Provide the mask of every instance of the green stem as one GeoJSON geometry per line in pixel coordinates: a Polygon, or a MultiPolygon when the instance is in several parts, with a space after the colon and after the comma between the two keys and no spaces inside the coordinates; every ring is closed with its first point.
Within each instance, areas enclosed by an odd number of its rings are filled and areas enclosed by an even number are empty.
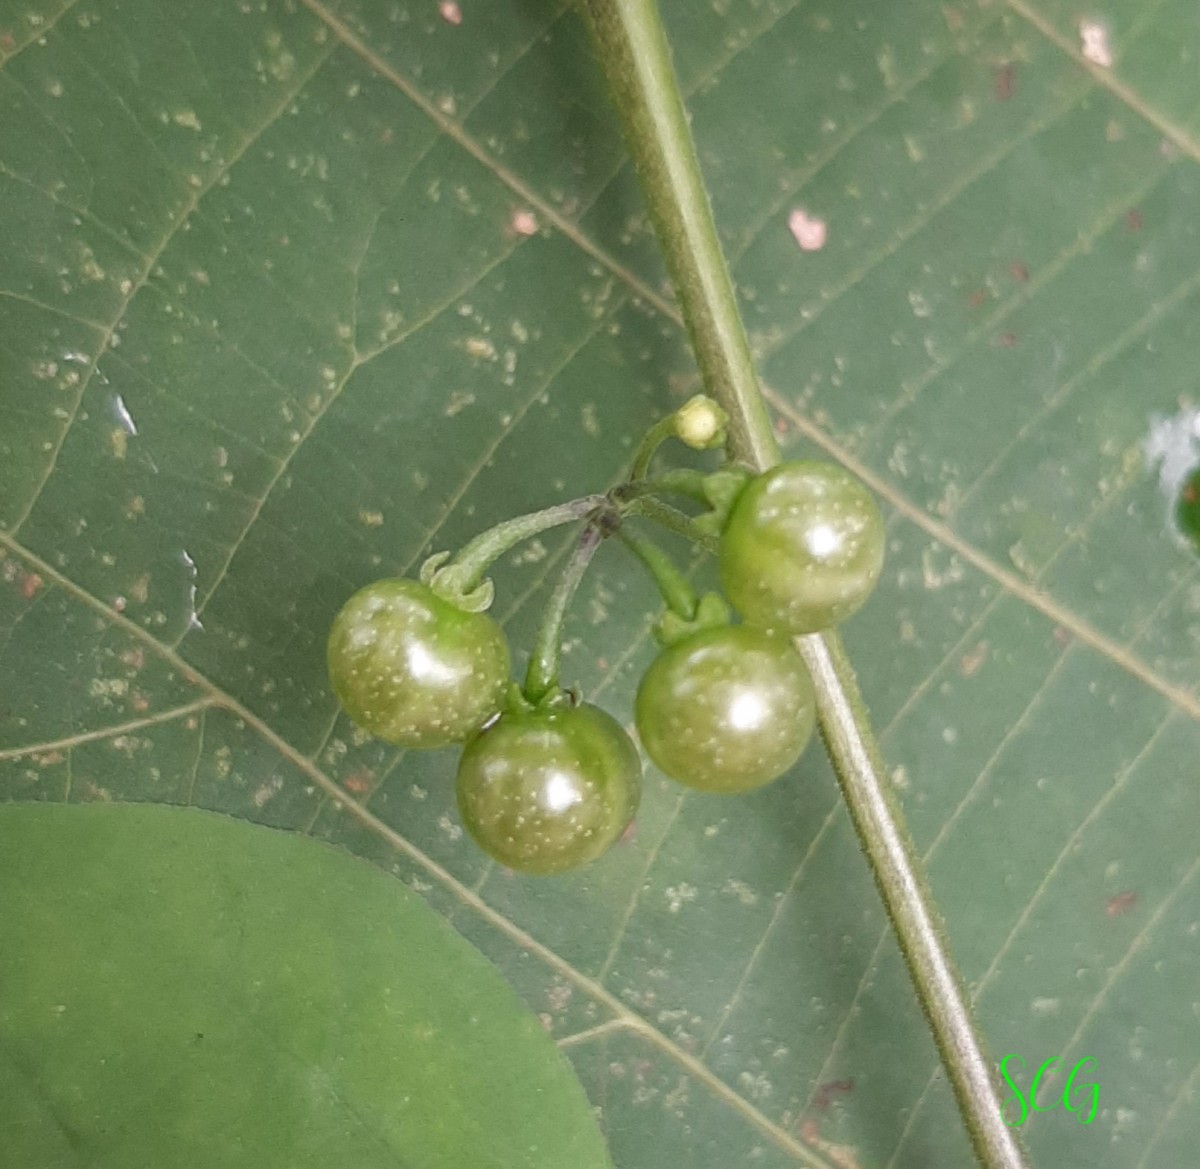
{"type": "Polygon", "coordinates": [[[674,414],[668,414],[656,422],[646,433],[636,451],[630,475],[630,482],[644,479],[659,448],[666,440],[674,436],[676,432],[676,423],[674,414]]]}
{"type": "Polygon", "coordinates": [[[657,545],[639,533],[623,527],[618,531],[622,541],[642,562],[651,574],[667,607],[685,621],[694,620],[698,601],[695,592],[690,583],[668,555],[657,545]]]}
{"type": "Polygon", "coordinates": [[[590,495],[505,521],[481,533],[466,544],[450,562],[441,568],[441,573],[451,569],[463,592],[468,592],[479,584],[491,564],[511,548],[525,540],[552,528],[585,518],[608,504],[604,495],[590,495]]]}
{"type": "Polygon", "coordinates": [[[615,488],[611,494],[620,503],[652,494],[668,494],[684,496],[704,504],[710,503],[704,486],[709,475],[702,471],[686,468],[675,468],[649,478],[634,479],[615,488]]]}
{"type": "Polygon", "coordinates": [[[679,535],[710,552],[716,554],[718,541],[716,536],[697,527],[692,517],[652,496],[648,495],[636,499],[621,507],[622,515],[631,515],[642,516],[679,535]]]}
{"type": "Polygon", "coordinates": [[[562,635],[565,617],[571,601],[602,538],[600,523],[590,521],[584,528],[573,552],[546,606],[529,662],[524,688],[524,696],[535,705],[559,686],[562,635]]]}
{"type": "MultiPolygon", "coordinates": [[[[779,455],[704,188],[666,40],[654,0],[583,0],[583,5],[671,275],[706,388],[728,411],[731,456],[761,471],[777,462],[779,455]]],[[[921,867],[899,811],[891,799],[878,748],[851,667],[836,632],[796,639],[816,686],[821,729],[862,846],[866,854],[953,1087],[976,1154],[984,1169],[1025,1169],[1026,1161],[1011,1129],[1004,1123],[996,1080],[927,892],[921,867]]]]}
{"type": "Polygon", "coordinates": [[[778,451],[712,218],[708,197],[701,179],[666,40],[655,5],[649,0],[582,0],[626,137],[686,324],[706,391],[728,411],[731,457],[758,467],[778,462],[778,451]]]}

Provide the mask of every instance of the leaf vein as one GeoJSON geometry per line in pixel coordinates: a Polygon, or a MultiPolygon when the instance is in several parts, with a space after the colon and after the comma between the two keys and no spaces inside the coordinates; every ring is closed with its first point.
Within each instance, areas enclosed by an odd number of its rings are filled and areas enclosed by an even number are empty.
{"type": "Polygon", "coordinates": [[[68,0],[53,16],[37,24],[34,31],[24,40],[16,43],[10,50],[0,52],[0,72],[4,69],[9,63],[31,46],[41,42],[59,21],[79,4],[79,0],[68,0]]]}
{"type": "Polygon", "coordinates": [[[203,198],[223,179],[261,136],[280,118],[297,95],[328,58],[328,52],[315,60],[311,67],[300,75],[297,82],[269,112],[262,124],[244,138],[214,172],[207,183],[195,189],[182,206],[159,244],[147,258],[142,269],[124,296],[113,321],[104,331],[99,348],[89,363],[70,408],[67,419],[51,451],[44,474],[34,490],[27,505],[19,514],[9,530],[12,536],[18,535],[34,509],[53,473],[67,437],[78,417],[83,400],[101,359],[110,347],[114,336],[131,303],[148,281],[154,267],[203,198]]]}
{"type": "Polygon", "coordinates": [[[60,739],[0,750],[0,761],[9,761],[71,748],[93,742],[105,740],[151,727],[178,720],[191,714],[203,711],[215,704],[213,698],[204,698],[150,715],[111,726],[74,734],[60,739]]]}

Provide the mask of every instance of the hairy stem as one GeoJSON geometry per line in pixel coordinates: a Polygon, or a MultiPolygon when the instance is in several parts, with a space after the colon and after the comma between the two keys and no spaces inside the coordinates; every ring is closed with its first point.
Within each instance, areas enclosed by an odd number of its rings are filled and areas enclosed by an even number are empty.
{"type": "MultiPolygon", "coordinates": [[[[599,54],[679,300],[705,386],[728,412],[732,456],[761,471],[778,461],[778,451],[717,236],[655,0],[581,0],[599,54]]],[[[900,812],[891,799],[880,756],[853,671],[836,632],[796,639],[816,686],[821,729],[861,843],[865,851],[952,1084],[977,1157],[985,1169],[1025,1169],[1025,1157],[1003,1118],[995,1077],[955,969],[900,812]]]]}
{"type": "Polygon", "coordinates": [[[674,436],[676,432],[676,424],[674,415],[670,414],[659,420],[647,431],[636,451],[629,479],[634,482],[644,479],[659,448],[666,440],[674,436]]]}
{"type": "Polygon", "coordinates": [[[615,489],[614,495],[620,501],[630,500],[650,494],[664,494],[685,496],[700,503],[708,504],[705,486],[708,475],[702,471],[686,468],[674,468],[647,478],[635,478],[615,489]]]}
{"type": "Polygon", "coordinates": [[[778,450],[714,226],[708,199],[698,168],[682,102],[657,9],[652,0],[583,0],[583,5],[625,133],[684,318],[706,390],[729,413],[729,444],[733,458],[761,467],[778,461],[778,450]]]}
{"type": "Polygon", "coordinates": [[[481,533],[464,546],[442,571],[451,567],[466,592],[479,584],[490,565],[513,546],[542,532],[586,517],[607,504],[605,495],[590,495],[505,521],[481,533]]]}
{"type": "Polygon", "coordinates": [[[642,516],[679,535],[710,552],[716,553],[717,548],[717,540],[715,536],[697,527],[695,520],[685,513],[651,495],[641,496],[622,506],[622,515],[631,515],[642,516]]]}

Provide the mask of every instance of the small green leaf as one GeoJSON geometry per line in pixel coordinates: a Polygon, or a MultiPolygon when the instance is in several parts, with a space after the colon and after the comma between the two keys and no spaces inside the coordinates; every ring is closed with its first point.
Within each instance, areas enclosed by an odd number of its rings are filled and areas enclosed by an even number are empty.
{"type": "Polygon", "coordinates": [[[1196,549],[1200,552],[1200,469],[1196,469],[1188,477],[1180,493],[1176,510],[1176,517],[1180,530],[1196,549]]]}
{"type": "Polygon", "coordinates": [[[315,841],[204,812],[148,805],[11,805],[0,811],[0,898],[5,906],[5,943],[0,952],[0,1118],[5,1164],[38,1167],[72,1164],[97,1169],[153,1165],[201,1167],[420,1166],[520,1169],[600,1169],[609,1163],[581,1090],[548,1037],[487,961],[401,883],[365,863],[315,841]]]}

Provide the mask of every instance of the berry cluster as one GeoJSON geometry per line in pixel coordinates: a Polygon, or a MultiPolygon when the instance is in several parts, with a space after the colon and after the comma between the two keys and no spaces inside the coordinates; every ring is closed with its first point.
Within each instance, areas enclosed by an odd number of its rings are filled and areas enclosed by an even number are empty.
{"type": "Polygon", "coordinates": [[[655,630],[661,649],[636,690],[635,723],[646,754],[668,776],[694,789],[725,793],[747,792],[780,777],[799,759],[815,725],[814,686],[791,638],[832,627],[862,607],[881,573],[884,541],[881,515],[864,485],[839,466],[811,461],[786,462],[758,475],[732,464],[710,474],[683,468],[648,477],[653,455],[665,438],[676,437],[698,450],[724,445],[724,416],[714,402],[700,396],[654,426],[639,449],[629,481],[603,495],[590,496],[503,523],[476,538],[451,560],[445,552],[427,560],[419,580],[385,578],[352,595],[333,623],[328,645],[329,676],[342,707],[357,725],[390,743],[419,749],[464,743],[457,775],[457,800],[463,822],[483,851],[513,870],[558,873],[594,861],[622,835],[638,808],[642,768],[636,747],[614,717],[559,685],[561,628],[570,600],[600,539],[616,534],[653,574],[667,607],[655,630]],[[572,520],[584,522],[578,545],[547,607],[523,687],[511,681],[507,637],[485,611],[494,595],[486,567],[520,540],[572,520]],[[717,552],[722,592],[699,597],[662,549],[629,523],[633,519],[655,520],[717,552]],[[704,509],[698,514],[676,509],[661,497],[680,494],[704,509]]]}

